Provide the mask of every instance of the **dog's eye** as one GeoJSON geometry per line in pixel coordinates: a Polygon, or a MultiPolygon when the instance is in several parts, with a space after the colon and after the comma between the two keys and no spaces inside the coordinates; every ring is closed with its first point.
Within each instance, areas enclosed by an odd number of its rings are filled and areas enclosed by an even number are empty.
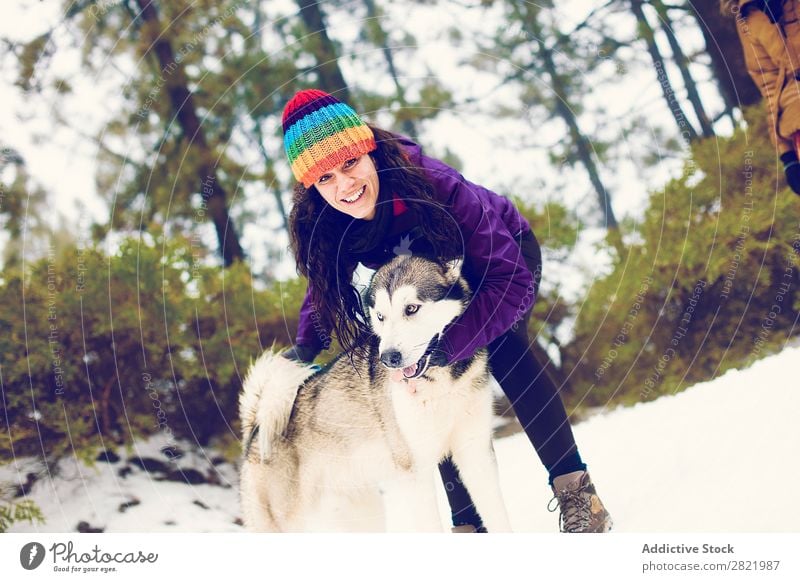
{"type": "Polygon", "coordinates": [[[378,312],[376,312],[376,316],[377,320],[382,322],[383,320],[384,319],[382,314],[378,312]]]}
{"type": "Polygon", "coordinates": [[[406,306],[405,313],[407,315],[412,315],[416,313],[419,309],[420,305],[410,304],[406,306]]]}

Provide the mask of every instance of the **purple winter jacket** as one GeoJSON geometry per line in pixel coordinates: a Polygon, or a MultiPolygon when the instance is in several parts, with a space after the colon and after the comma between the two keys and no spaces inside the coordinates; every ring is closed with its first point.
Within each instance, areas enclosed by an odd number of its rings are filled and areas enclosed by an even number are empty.
{"type": "MultiPolygon", "coordinates": [[[[425,169],[434,189],[437,200],[445,205],[459,225],[464,241],[464,270],[473,286],[474,295],[468,307],[456,322],[446,329],[440,345],[447,355],[448,363],[468,358],[510,329],[533,306],[533,276],[524,261],[518,241],[522,235],[530,230],[530,225],[509,200],[483,187],[467,181],[459,172],[442,162],[424,155],[420,146],[406,137],[398,136],[400,144],[409,156],[411,162],[425,169]]],[[[307,292],[300,312],[296,345],[314,347],[318,352],[323,346],[321,336],[329,336],[329,330],[315,329],[314,310],[307,292]]],[[[372,269],[380,265],[364,264],[372,269]]]]}

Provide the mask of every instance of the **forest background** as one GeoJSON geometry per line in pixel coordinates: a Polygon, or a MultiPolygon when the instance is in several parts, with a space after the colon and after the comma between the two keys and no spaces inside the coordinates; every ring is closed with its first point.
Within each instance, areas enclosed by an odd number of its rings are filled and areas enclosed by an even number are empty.
{"type": "MultiPolygon", "coordinates": [[[[444,159],[470,179],[517,201],[545,249],[544,281],[531,324],[537,353],[559,380],[569,412],[578,415],[666,396],[781,350],[798,335],[800,230],[799,200],[787,189],[768,130],[768,113],[746,71],[732,15],[722,15],[716,3],[667,0],[524,2],[480,0],[414,1],[79,0],[59,2],[16,1],[0,32],[4,108],[0,118],[0,385],[2,392],[0,465],[22,456],[40,457],[49,467],[67,454],[92,462],[100,455],[157,432],[238,455],[237,395],[249,363],[266,348],[291,344],[305,287],[288,252],[287,220],[293,183],[282,150],[281,111],[296,90],[315,86],[335,95],[377,124],[416,138],[430,155],[444,159]]],[[[0,493],[5,522],[29,518],[36,509],[13,500],[11,490],[0,493]]]]}

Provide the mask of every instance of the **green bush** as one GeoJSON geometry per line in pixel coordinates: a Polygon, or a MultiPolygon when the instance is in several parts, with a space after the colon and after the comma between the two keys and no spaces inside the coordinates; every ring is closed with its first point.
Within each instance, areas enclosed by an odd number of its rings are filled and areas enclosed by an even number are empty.
{"type": "Polygon", "coordinates": [[[0,463],[16,456],[34,455],[52,460],[69,453],[91,461],[101,448],[122,445],[137,437],[163,432],[205,445],[216,434],[236,438],[236,399],[249,363],[267,347],[289,345],[296,327],[297,315],[305,289],[301,280],[259,286],[243,263],[224,270],[206,265],[204,253],[185,240],[160,236],[124,239],[111,257],[95,246],[84,248],[72,245],[56,249],[40,260],[28,265],[27,272],[7,271],[0,280],[0,363],[4,404],[10,431],[0,431],[0,463]]]}
{"type": "Polygon", "coordinates": [[[26,521],[32,524],[35,522],[44,523],[44,517],[41,511],[32,500],[25,500],[17,502],[13,501],[5,501],[0,498],[0,533],[4,533],[16,522],[26,521]]]}
{"type": "Polygon", "coordinates": [[[738,129],[731,138],[707,139],[694,146],[682,176],[669,182],[663,191],[652,193],[643,223],[627,234],[629,254],[617,262],[611,274],[593,282],[576,318],[574,341],[563,348],[564,372],[572,375],[571,392],[564,395],[571,404],[602,405],[616,402],[633,403],[678,391],[696,382],[714,378],[730,368],[740,368],[769,353],[779,351],[790,335],[798,333],[800,230],[799,200],[785,185],[766,126],[767,114],[759,108],[746,112],[749,129],[738,129]]]}

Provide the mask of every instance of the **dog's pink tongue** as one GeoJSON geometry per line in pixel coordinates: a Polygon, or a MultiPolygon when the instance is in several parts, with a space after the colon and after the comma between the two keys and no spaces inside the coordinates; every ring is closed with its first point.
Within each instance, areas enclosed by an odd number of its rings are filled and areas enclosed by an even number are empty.
{"type": "Polygon", "coordinates": [[[416,373],[417,369],[417,365],[416,363],[411,366],[405,367],[402,371],[403,375],[407,378],[411,377],[416,373]]]}
{"type": "Polygon", "coordinates": [[[395,382],[401,382],[404,378],[403,370],[399,369],[395,369],[391,370],[390,375],[391,379],[395,382]]]}

